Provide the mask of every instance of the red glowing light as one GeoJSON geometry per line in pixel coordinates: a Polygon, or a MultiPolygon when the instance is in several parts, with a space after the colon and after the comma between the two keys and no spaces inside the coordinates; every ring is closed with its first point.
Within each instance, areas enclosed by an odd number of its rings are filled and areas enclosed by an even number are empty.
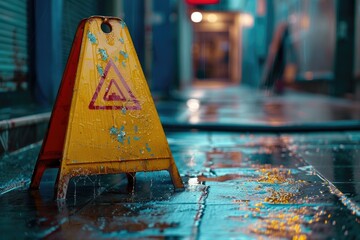
{"type": "Polygon", "coordinates": [[[214,4],[218,4],[220,0],[186,0],[186,3],[192,5],[199,5],[214,4]]]}

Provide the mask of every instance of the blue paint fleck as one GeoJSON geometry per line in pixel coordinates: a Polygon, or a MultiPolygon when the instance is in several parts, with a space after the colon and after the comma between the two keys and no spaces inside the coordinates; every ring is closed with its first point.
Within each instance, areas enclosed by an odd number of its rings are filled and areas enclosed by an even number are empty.
{"type": "Polygon", "coordinates": [[[124,61],[122,61],[122,66],[125,67],[126,67],[126,62],[124,61]]]}
{"type": "Polygon", "coordinates": [[[148,143],[146,143],[146,150],[149,152],[151,152],[151,148],[150,148],[148,143]]]}
{"type": "Polygon", "coordinates": [[[115,56],[114,59],[115,63],[116,62],[118,61],[118,57],[115,56]]]}
{"type": "Polygon", "coordinates": [[[120,143],[124,144],[124,139],[126,138],[125,135],[126,135],[124,131],[120,130],[118,136],[117,135],[117,139],[120,143]]]}
{"type": "Polygon", "coordinates": [[[118,134],[117,138],[118,142],[122,143],[123,145],[124,143],[124,138],[122,134],[118,134]]]}
{"type": "Polygon", "coordinates": [[[121,36],[119,39],[119,41],[123,44],[124,44],[124,40],[121,36]]]}
{"type": "Polygon", "coordinates": [[[128,53],[122,50],[120,50],[120,54],[126,59],[128,58],[128,53]]]}
{"type": "Polygon", "coordinates": [[[105,49],[103,49],[99,48],[98,50],[101,56],[103,61],[106,61],[108,59],[108,55],[105,49]]]}
{"type": "Polygon", "coordinates": [[[122,107],[122,108],[121,110],[124,116],[126,113],[126,107],[122,107]]]}
{"type": "Polygon", "coordinates": [[[139,141],[140,139],[140,137],[135,136],[132,138],[136,141],[139,141]]]}
{"type": "Polygon", "coordinates": [[[89,31],[88,30],[87,36],[91,43],[93,44],[97,44],[97,40],[95,35],[89,31]]]}
{"type": "Polygon", "coordinates": [[[137,133],[138,131],[138,126],[136,124],[134,127],[134,132],[137,133]]]}
{"type": "Polygon", "coordinates": [[[128,139],[128,144],[130,144],[130,142],[131,138],[129,136],[128,138],[127,141],[128,139]]]}
{"type": "Polygon", "coordinates": [[[117,135],[118,133],[117,129],[113,126],[113,127],[110,128],[110,134],[113,135],[117,135]]]}
{"type": "Polygon", "coordinates": [[[97,65],[97,70],[101,77],[102,76],[104,75],[104,71],[102,67],[99,65],[97,65]]]}
{"type": "Polygon", "coordinates": [[[124,21],[120,21],[122,28],[125,28],[126,26],[125,22],[124,21]]]}
{"type": "Polygon", "coordinates": [[[124,126],[122,126],[118,129],[113,126],[113,127],[110,128],[110,135],[116,135],[117,141],[123,144],[124,144],[124,140],[126,139],[125,135],[126,135],[125,131],[122,130],[124,130],[124,126]]]}

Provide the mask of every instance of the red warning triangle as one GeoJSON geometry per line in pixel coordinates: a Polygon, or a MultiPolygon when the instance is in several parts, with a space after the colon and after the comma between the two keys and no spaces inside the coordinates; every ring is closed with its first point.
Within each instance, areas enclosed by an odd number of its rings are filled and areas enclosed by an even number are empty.
{"type": "Polygon", "coordinates": [[[104,73],[102,76],[89,105],[89,109],[100,110],[104,110],[123,109],[124,107],[128,110],[142,110],[139,102],[126,82],[118,69],[111,58],[105,68],[104,73]],[[112,79],[106,84],[104,84],[108,74],[112,68],[115,73],[116,77],[112,79]],[[99,98],[103,100],[98,100],[99,95],[104,95],[99,98]],[[103,88],[105,87],[105,93],[103,88]]]}

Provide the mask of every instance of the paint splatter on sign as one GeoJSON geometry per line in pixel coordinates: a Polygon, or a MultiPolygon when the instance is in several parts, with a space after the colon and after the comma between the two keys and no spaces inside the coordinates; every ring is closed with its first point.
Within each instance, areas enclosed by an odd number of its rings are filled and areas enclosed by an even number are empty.
{"type": "Polygon", "coordinates": [[[128,53],[122,50],[120,50],[120,54],[126,59],[128,58],[128,53]]]}
{"type": "Polygon", "coordinates": [[[105,49],[100,49],[102,48],[98,49],[98,51],[100,54],[103,61],[106,61],[108,59],[108,55],[105,49]]]}
{"type": "Polygon", "coordinates": [[[87,36],[91,43],[93,44],[97,44],[97,38],[96,37],[92,32],[88,31],[87,36]]]}
{"type": "Polygon", "coordinates": [[[97,70],[100,76],[103,76],[104,75],[104,71],[102,67],[99,65],[97,65],[97,70]]]}

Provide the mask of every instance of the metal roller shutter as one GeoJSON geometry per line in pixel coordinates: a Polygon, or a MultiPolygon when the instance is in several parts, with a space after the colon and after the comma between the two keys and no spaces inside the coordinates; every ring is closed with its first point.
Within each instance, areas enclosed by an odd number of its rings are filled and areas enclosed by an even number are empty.
{"type": "Polygon", "coordinates": [[[28,57],[28,15],[27,9],[28,1],[24,0],[15,0],[13,1],[0,1],[0,93],[27,89],[28,57]]]}
{"type": "Polygon", "coordinates": [[[63,11],[63,21],[62,32],[63,40],[62,38],[63,50],[63,54],[62,58],[64,62],[63,66],[65,67],[72,44],[73,39],[76,31],[77,26],[81,19],[86,18],[93,15],[101,15],[100,9],[101,5],[100,6],[101,0],[64,0],[63,11]]]}

